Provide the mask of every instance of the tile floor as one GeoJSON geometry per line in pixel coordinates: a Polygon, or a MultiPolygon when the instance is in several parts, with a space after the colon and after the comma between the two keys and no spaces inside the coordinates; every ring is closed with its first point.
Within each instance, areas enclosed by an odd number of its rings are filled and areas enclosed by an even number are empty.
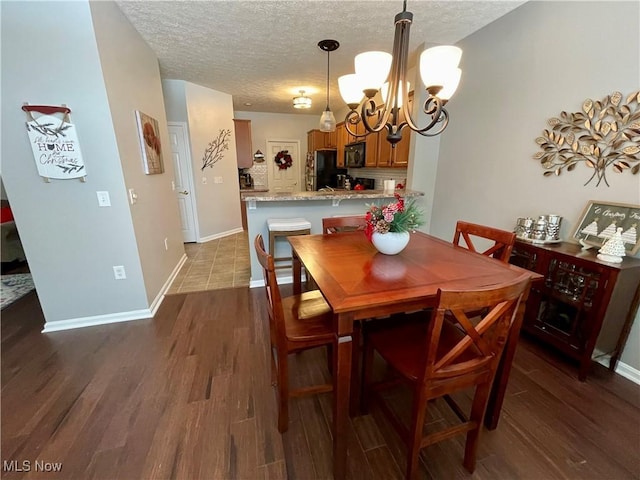
{"type": "Polygon", "coordinates": [[[244,232],[204,243],[185,243],[185,250],[188,258],[166,294],[175,294],[199,291],[248,286],[250,279],[250,261],[249,256],[248,233],[244,232]]]}

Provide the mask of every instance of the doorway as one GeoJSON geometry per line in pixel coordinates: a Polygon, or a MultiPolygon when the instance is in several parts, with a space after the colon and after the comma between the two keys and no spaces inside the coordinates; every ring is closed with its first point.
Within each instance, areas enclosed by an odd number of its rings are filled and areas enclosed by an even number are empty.
{"type": "Polygon", "coordinates": [[[267,158],[274,159],[278,153],[286,150],[292,159],[291,167],[285,168],[279,168],[275,161],[270,162],[269,179],[270,191],[281,192],[295,192],[300,191],[301,180],[300,173],[303,160],[300,156],[300,142],[296,140],[267,140],[267,158]]]}
{"type": "Polygon", "coordinates": [[[182,122],[168,122],[168,126],[174,171],[175,178],[174,183],[174,187],[178,202],[181,220],[181,225],[183,237],[185,243],[197,242],[198,237],[197,217],[196,214],[197,210],[194,185],[192,171],[191,158],[188,140],[186,123],[182,122]]]}

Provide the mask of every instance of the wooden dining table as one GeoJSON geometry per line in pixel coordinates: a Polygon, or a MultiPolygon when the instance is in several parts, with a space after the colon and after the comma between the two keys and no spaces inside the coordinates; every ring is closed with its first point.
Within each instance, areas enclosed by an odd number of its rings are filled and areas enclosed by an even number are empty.
{"type": "MultiPolygon", "coordinates": [[[[418,232],[412,233],[408,246],[399,254],[391,256],[378,253],[362,231],[347,233],[288,237],[293,253],[293,293],[300,293],[302,288],[301,277],[302,267],[313,280],[333,310],[336,341],[334,352],[333,439],[334,479],[341,479],[346,477],[347,443],[347,432],[350,408],[350,393],[355,377],[352,373],[353,337],[359,321],[375,318],[386,317],[392,322],[391,314],[426,309],[434,306],[438,288],[476,289],[513,280],[528,271],[534,281],[541,279],[541,275],[470,251],[429,235],[418,232]]],[[[529,290],[519,307],[500,365],[492,391],[485,420],[487,428],[492,429],[497,426],[529,290]]]]}

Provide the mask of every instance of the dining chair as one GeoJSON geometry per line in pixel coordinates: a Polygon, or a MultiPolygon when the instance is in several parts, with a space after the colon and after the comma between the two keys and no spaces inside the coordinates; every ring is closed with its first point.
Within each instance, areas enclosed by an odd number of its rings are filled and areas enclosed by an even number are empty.
{"type": "Polygon", "coordinates": [[[365,215],[351,215],[349,216],[339,216],[322,218],[323,234],[331,234],[357,230],[364,230],[367,224],[365,215]]]}
{"type": "Polygon", "coordinates": [[[474,252],[482,253],[484,255],[493,257],[506,263],[510,262],[509,261],[516,237],[515,233],[483,225],[471,223],[463,221],[458,221],[456,227],[453,244],[461,246],[461,239],[466,244],[466,248],[474,252]],[[474,238],[477,243],[481,239],[493,241],[493,245],[483,251],[478,250],[474,242],[474,238]]]}
{"type": "Polygon", "coordinates": [[[474,291],[438,290],[437,307],[433,309],[429,323],[405,323],[395,328],[365,331],[364,386],[363,399],[377,401],[408,447],[406,479],[414,479],[417,473],[420,449],[458,434],[467,433],[463,465],[470,473],[474,471],[479,438],[491,388],[502,352],[521,299],[530,281],[529,274],[524,274],[512,282],[474,291]],[[413,393],[411,421],[408,427],[403,424],[380,394],[383,390],[400,382],[408,383],[413,393]],[[463,423],[437,431],[429,432],[431,425],[427,426],[428,435],[422,436],[428,402],[441,396],[463,423]],[[375,350],[395,374],[394,378],[373,382],[372,364],[375,350]],[[476,387],[468,416],[448,394],[476,387]],[[465,312],[480,310],[488,307],[488,313],[478,320],[469,318],[465,312]]]}
{"type": "Polygon", "coordinates": [[[333,390],[332,384],[324,384],[291,389],[289,385],[289,372],[288,355],[310,349],[326,346],[329,362],[332,366],[334,336],[332,322],[332,311],[319,290],[308,291],[298,295],[282,297],[277,280],[273,256],[266,252],[262,235],[257,235],[254,242],[255,250],[263,270],[269,317],[271,356],[271,384],[277,387],[278,415],[278,430],[282,433],[287,432],[289,421],[289,398],[328,392],[333,390]]]}

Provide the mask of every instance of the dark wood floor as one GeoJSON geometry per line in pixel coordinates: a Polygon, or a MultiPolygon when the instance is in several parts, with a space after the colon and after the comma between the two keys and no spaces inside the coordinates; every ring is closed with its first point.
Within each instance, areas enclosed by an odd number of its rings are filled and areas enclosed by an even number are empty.
{"type": "MultiPolygon", "coordinates": [[[[34,292],[2,311],[2,393],[2,478],[93,479],[262,479],[281,478],[304,479],[331,478],[332,463],[330,423],[331,394],[292,402],[290,430],[282,436],[277,432],[275,400],[270,383],[263,290],[241,288],[168,296],[154,319],[41,335],[43,318],[34,292]],[[63,463],[61,473],[35,472],[35,461],[63,463]],[[29,461],[30,471],[6,471],[10,461],[29,461]]],[[[519,347],[498,430],[483,433],[476,472],[471,476],[462,468],[463,436],[428,448],[422,452],[422,479],[640,479],[640,386],[597,366],[585,384],[577,381],[575,367],[523,338],[519,347]]],[[[354,418],[349,433],[349,473],[352,479],[402,478],[405,449],[382,415],[374,409],[371,414],[354,418]]],[[[294,357],[294,383],[328,377],[323,353],[308,352],[294,357]]],[[[430,425],[441,424],[451,418],[438,403],[430,410],[430,425]]],[[[393,394],[398,411],[408,412],[408,396],[402,391],[393,394]]]]}

